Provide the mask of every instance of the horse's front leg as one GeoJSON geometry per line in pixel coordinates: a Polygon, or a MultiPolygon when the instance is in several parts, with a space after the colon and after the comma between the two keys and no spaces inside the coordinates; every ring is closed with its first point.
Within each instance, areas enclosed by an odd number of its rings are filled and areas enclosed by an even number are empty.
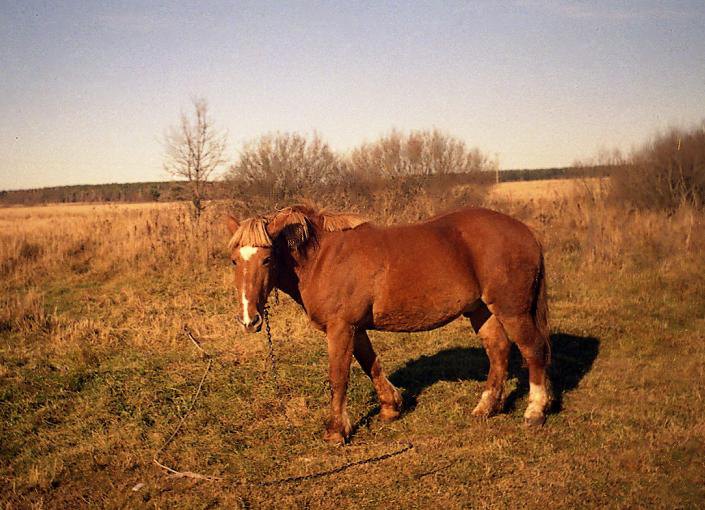
{"type": "Polygon", "coordinates": [[[356,330],[354,337],[354,348],[353,353],[356,358],[367,375],[372,381],[381,404],[380,417],[383,421],[390,421],[399,417],[403,403],[401,393],[388,381],[378,357],[373,348],[365,330],[356,330]]]}
{"type": "Polygon", "coordinates": [[[331,400],[330,415],[324,436],[327,441],[340,444],[344,443],[351,431],[351,425],[346,409],[347,391],[353,347],[354,328],[349,324],[341,322],[328,323],[326,331],[329,361],[329,378],[331,389],[331,400]]]}

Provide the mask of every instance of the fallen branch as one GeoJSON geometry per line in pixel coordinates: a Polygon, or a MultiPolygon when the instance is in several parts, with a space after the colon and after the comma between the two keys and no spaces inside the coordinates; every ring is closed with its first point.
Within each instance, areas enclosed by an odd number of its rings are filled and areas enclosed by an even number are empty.
{"type": "Polygon", "coordinates": [[[203,349],[200,343],[193,334],[191,330],[187,324],[184,325],[183,329],[187,336],[202,354],[206,358],[211,358],[212,356],[203,349]]]}
{"type": "Polygon", "coordinates": [[[206,378],[212,366],[213,361],[209,354],[204,350],[187,325],[184,325],[184,331],[190,339],[208,361],[196,391],[190,402],[189,406],[181,418],[177,426],[165,442],[154,454],[153,461],[159,467],[169,472],[171,476],[215,481],[221,479],[217,477],[203,475],[188,471],[179,471],[168,466],[162,463],[158,460],[158,455],[165,450],[178,434],[194,406],[200,394],[206,378]]]}

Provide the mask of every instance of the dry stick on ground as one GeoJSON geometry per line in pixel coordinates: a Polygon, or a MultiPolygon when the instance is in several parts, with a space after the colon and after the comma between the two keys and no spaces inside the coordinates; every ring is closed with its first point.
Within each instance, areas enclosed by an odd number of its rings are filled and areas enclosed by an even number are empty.
{"type": "MultiPolygon", "coordinates": [[[[154,454],[153,461],[156,465],[168,472],[174,478],[187,478],[211,481],[225,481],[226,479],[217,476],[205,475],[190,471],[179,471],[164,464],[158,460],[158,455],[174,440],[190,413],[200,393],[206,378],[212,366],[213,360],[211,355],[203,349],[199,341],[193,334],[187,324],[183,329],[186,335],[208,361],[196,391],[188,407],[173,432],[160,448],[154,454]]],[[[373,463],[394,457],[413,449],[413,444],[409,441],[398,449],[388,453],[347,463],[338,467],[305,475],[295,476],[253,483],[261,487],[311,480],[335,474],[356,466],[373,463]]],[[[244,484],[247,482],[240,480],[227,480],[231,483],[244,484]]]]}
{"type": "Polygon", "coordinates": [[[199,341],[196,339],[188,325],[184,324],[184,331],[188,337],[197,348],[202,354],[204,358],[210,359],[213,357],[203,349],[199,341]]]}
{"type": "Polygon", "coordinates": [[[184,331],[188,337],[208,361],[196,391],[189,405],[173,432],[161,447],[154,453],[153,462],[157,465],[168,472],[175,477],[181,477],[204,480],[215,481],[222,480],[222,478],[204,475],[189,471],[179,471],[163,464],[158,460],[158,456],[174,439],[180,430],[191,411],[200,393],[206,378],[211,368],[213,361],[209,353],[204,350],[187,325],[184,325],[184,331]]]}

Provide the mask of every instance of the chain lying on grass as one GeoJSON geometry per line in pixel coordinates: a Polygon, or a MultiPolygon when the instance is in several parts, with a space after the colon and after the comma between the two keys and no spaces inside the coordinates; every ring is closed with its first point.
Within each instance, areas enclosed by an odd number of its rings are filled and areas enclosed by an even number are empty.
{"type": "MultiPolygon", "coordinates": [[[[153,462],[162,469],[166,471],[173,477],[222,482],[226,481],[230,483],[242,485],[250,484],[262,487],[301,482],[324,477],[339,473],[354,467],[379,462],[402,454],[412,449],[413,445],[410,441],[394,451],[360,460],[349,462],[337,467],[304,475],[286,477],[282,478],[257,482],[251,482],[201,474],[190,471],[180,471],[166,465],[158,460],[158,456],[172,443],[190,414],[201,391],[206,378],[211,369],[213,362],[213,357],[203,349],[199,342],[186,323],[183,328],[184,332],[191,341],[201,353],[207,364],[196,390],[187,408],[173,432],[156,452],[153,457],[153,462]]],[[[265,305],[263,315],[268,344],[270,368],[274,385],[277,393],[280,394],[274,352],[269,321],[268,306],[265,305]]]]}
{"type": "Polygon", "coordinates": [[[268,345],[268,355],[270,367],[270,371],[275,391],[278,396],[280,393],[278,378],[278,374],[271,333],[269,318],[269,308],[267,303],[263,308],[263,317],[265,325],[265,329],[268,345]]]}

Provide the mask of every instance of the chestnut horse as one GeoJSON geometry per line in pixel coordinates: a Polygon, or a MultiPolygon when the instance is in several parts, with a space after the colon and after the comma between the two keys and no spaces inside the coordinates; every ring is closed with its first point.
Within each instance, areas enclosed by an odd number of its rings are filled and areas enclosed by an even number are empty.
{"type": "Polygon", "coordinates": [[[491,364],[485,390],[471,414],[485,417],[501,410],[511,342],[516,343],[528,366],[530,389],[525,421],[529,425],[542,425],[551,397],[546,369],[550,356],[545,277],[542,247],[526,225],[504,214],[480,208],[465,208],[415,224],[383,227],[366,222],[357,215],[332,213],[299,204],[262,217],[241,221],[229,216],[231,258],[241,306],[238,320],[247,333],[261,330],[263,309],[270,291],[276,287],[291,296],[302,307],[313,325],[327,335],[331,392],[330,418],[323,438],[333,442],[345,442],[352,428],[346,410],[346,395],[352,355],[372,381],[381,403],[380,419],[389,420],[399,417],[403,402],[399,391],[389,382],[368,337],[366,330],[405,332],[430,330],[442,326],[463,315],[468,318],[482,340],[491,364]]]}

